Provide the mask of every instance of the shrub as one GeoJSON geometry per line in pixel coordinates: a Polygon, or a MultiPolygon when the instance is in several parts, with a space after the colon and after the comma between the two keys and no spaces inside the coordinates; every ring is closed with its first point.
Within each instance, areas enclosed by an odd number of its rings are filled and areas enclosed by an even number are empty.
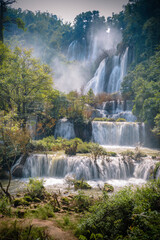
{"type": "Polygon", "coordinates": [[[9,239],[16,240],[29,240],[33,239],[46,240],[51,240],[51,239],[46,233],[44,229],[42,228],[33,227],[32,225],[24,226],[25,227],[20,226],[16,221],[14,223],[10,224],[6,222],[4,222],[4,224],[0,226],[0,239],[3,240],[11,240],[9,239]]]}
{"type": "Polygon", "coordinates": [[[75,211],[82,212],[88,210],[92,203],[91,199],[89,198],[91,197],[86,196],[83,191],[79,191],[78,193],[74,198],[75,211]]]}
{"type": "Polygon", "coordinates": [[[123,157],[127,156],[131,158],[135,157],[134,156],[134,152],[130,150],[126,150],[126,151],[121,152],[121,154],[123,157]]]}
{"type": "Polygon", "coordinates": [[[29,181],[29,183],[27,185],[27,195],[28,195],[34,199],[34,198],[38,198],[42,199],[44,196],[44,185],[43,187],[44,180],[42,179],[38,180],[40,179],[34,179],[30,178],[29,181]]]}
{"type": "Polygon", "coordinates": [[[104,186],[103,191],[109,192],[113,192],[114,191],[114,187],[111,185],[107,183],[105,183],[104,186]]]}
{"type": "Polygon", "coordinates": [[[107,153],[104,148],[100,146],[100,145],[96,143],[92,143],[90,147],[91,149],[91,156],[94,160],[95,162],[97,159],[97,158],[102,156],[107,155],[107,153]]]}
{"type": "Polygon", "coordinates": [[[84,142],[84,143],[78,145],[77,149],[77,153],[90,153],[91,151],[91,143],[84,142]]]}
{"type": "Polygon", "coordinates": [[[33,216],[37,218],[45,220],[51,217],[52,217],[56,216],[54,215],[53,206],[50,204],[46,204],[43,206],[39,206],[34,213],[33,216]]]}
{"type": "Polygon", "coordinates": [[[104,237],[101,239],[105,239],[116,240],[114,239],[125,240],[129,239],[133,240],[140,239],[142,240],[151,239],[155,240],[160,239],[160,228],[159,224],[160,220],[160,180],[156,181],[152,181],[148,183],[144,186],[136,189],[131,190],[131,188],[125,188],[115,194],[102,199],[96,204],[90,208],[90,212],[84,217],[78,227],[77,231],[77,235],[85,238],[81,239],[93,239],[90,237],[99,233],[104,237]]]}
{"type": "Polygon", "coordinates": [[[82,143],[82,140],[78,138],[74,138],[76,139],[73,139],[69,141],[68,142],[65,146],[64,144],[65,150],[65,154],[70,155],[76,155],[78,145],[82,143]]]}
{"type": "Polygon", "coordinates": [[[83,180],[74,180],[73,185],[74,183],[74,188],[75,190],[82,189],[91,189],[92,188],[87,182],[82,179],[83,180]]]}
{"type": "Polygon", "coordinates": [[[28,200],[27,202],[24,198],[15,198],[13,202],[14,206],[15,207],[22,206],[20,205],[25,206],[29,206],[28,200]]]}
{"type": "Polygon", "coordinates": [[[104,117],[106,118],[94,118],[93,121],[102,121],[113,122],[117,121],[113,118],[108,118],[104,117]]]}
{"type": "Polygon", "coordinates": [[[9,198],[3,197],[0,199],[0,213],[7,216],[11,216],[11,206],[8,199],[9,198]]]}
{"type": "Polygon", "coordinates": [[[122,118],[119,118],[115,121],[118,122],[126,122],[126,119],[122,118]]]}

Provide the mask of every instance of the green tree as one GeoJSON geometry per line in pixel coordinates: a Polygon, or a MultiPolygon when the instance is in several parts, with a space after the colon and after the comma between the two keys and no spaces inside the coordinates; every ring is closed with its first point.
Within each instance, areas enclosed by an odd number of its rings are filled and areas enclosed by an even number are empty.
{"type": "Polygon", "coordinates": [[[31,58],[31,51],[23,50],[19,48],[15,48],[13,52],[10,49],[4,50],[4,59],[0,68],[0,97],[1,101],[0,108],[7,111],[14,110],[17,112],[18,120],[22,120],[24,128],[26,127],[26,123],[29,115],[34,114],[34,115],[43,109],[45,100],[47,100],[47,96],[52,90],[52,83],[53,85],[51,70],[47,65],[42,65],[38,60],[31,58]]]}
{"type": "Polygon", "coordinates": [[[23,21],[19,18],[12,18],[7,15],[6,16],[8,6],[9,6],[17,1],[15,0],[0,0],[0,41],[2,41],[3,43],[4,39],[3,33],[4,31],[4,26],[9,23],[13,23],[17,24],[17,26],[23,29],[24,29],[24,25],[23,21]]]}
{"type": "Polygon", "coordinates": [[[122,84],[122,93],[125,98],[132,98],[134,102],[133,112],[137,117],[139,121],[143,121],[147,123],[153,128],[154,128],[155,133],[159,133],[159,124],[160,104],[160,67],[159,69],[160,63],[160,51],[158,50],[154,56],[149,58],[149,60],[147,60],[137,65],[134,70],[129,72],[129,73],[125,78],[122,84]]]}

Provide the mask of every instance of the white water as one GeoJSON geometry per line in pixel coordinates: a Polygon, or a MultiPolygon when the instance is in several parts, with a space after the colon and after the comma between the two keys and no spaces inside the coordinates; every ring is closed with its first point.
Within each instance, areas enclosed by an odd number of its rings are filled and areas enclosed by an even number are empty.
{"type": "Polygon", "coordinates": [[[55,128],[54,136],[55,138],[60,137],[67,139],[72,139],[76,137],[75,134],[73,122],[72,124],[69,120],[66,119],[62,119],[58,121],[55,128]]]}
{"type": "MultiPolygon", "coordinates": [[[[144,183],[150,178],[154,167],[157,162],[150,159],[146,159],[140,162],[133,161],[127,161],[123,160],[119,157],[110,157],[109,161],[105,159],[97,159],[97,165],[90,157],[84,156],[79,156],[69,157],[64,155],[58,158],[54,155],[34,154],[28,158],[24,166],[23,173],[23,178],[34,177],[43,177],[45,180],[45,186],[54,185],[55,187],[64,188],[65,183],[65,179],[67,176],[74,177],[77,179],[85,178],[92,187],[103,186],[104,182],[107,182],[117,187],[121,187],[132,184],[134,185],[144,183]]],[[[160,171],[158,171],[156,178],[160,177],[160,171]]]]}
{"type": "Polygon", "coordinates": [[[91,89],[92,89],[95,95],[99,93],[103,92],[104,88],[105,78],[105,64],[106,60],[104,59],[103,59],[98,68],[94,76],[87,84],[84,90],[84,93],[87,94],[87,92],[91,89]]]}
{"type": "Polygon", "coordinates": [[[107,91],[109,93],[111,93],[119,91],[120,90],[116,88],[118,87],[117,81],[118,81],[120,77],[121,69],[119,63],[119,56],[114,56],[113,59],[113,69],[109,78],[108,86],[107,91]]]}
{"type": "Polygon", "coordinates": [[[114,56],[113,59],[113,69],[109,78],[109,80],[107,90],[108,93],[112,93],[120,91],[121,83],[127,72],[127,68],[128,54],[128,48],[126,48],[124,55],[123,55],[121,60],[119,64],[119,56],[114,56]]]}
{"type": "MultiPolygon", "coordinates": [[[[129,146],[137,146],[140,142],[140,124],[136,123],[122,122],[107,122],[93,121],[92,124],[92,141],[98,143],[102,145],[110,145],[129,146]]],[[[144,128],[144,125],[142,125],[142,128],[144,128]]]]}

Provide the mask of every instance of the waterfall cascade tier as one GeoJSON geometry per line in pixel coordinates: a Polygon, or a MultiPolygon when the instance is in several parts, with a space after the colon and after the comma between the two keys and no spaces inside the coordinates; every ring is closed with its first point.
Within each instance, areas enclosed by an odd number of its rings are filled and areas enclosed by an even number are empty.
{"type": "Polygon", "coordinates": [[[144,144],[145,138],[145,125],[140,123],[119,122],[114,122],[94,121],[92,123],[92,141],[98,143],[102,145],[106,145],[125,146],[136,146],[141,143],[142,144],[144,144]]]}
{"type": "Polygon", "coordinates": [[[105,73],[106,69],[105,71],[106,60],[104,59],[100,64],[93,78],[89,81],[84,90],[86,95],[87,93],[91,88],[93,90],[94,94],[97,94],[104,91],[105,75],[105,73]]]}
{"type": "Polygon", "coordinates": [[[60,137],[67,139],[72,139],[76,137],[74,129],[74,127],[73,123],[72,123],[68,120],[64,118],[64,119],[59,120],[56,125],[54,133],[54,136],[55,138],[60,137]]]}
{"type": "Polygon", "coordinates": [[[128,53],[128,49],[127,47],[124,53],[121,57],[116,55],[112,57],[112,64],[111,69],[110,71],[110,66],[107,65],[110,64],[110,61],[107,61],[107,58],[102,60],[94,76],[87,84],[84,90],[86,94],[91,88],[93,90],[94,94],[98,94],[103,92],[112,93],[118,92],[120,91],[121,83],[127,72],[128,53]]]}
{"type": "MultiPolygon", "coordinates": [[[[34,154],[28,158],[24,166],[23,173],[23,177],[47,177],[60,178],[64,178],[68,176],[73,176],[77,179],[96,180],[100,179],[104,181],[110,179],[127,179],[132,177],[135,178],[141,178],[145,180],[149,179],[156,163],[157,162],[150,159],[143,160],[139,163],[134,161],[127,161],[123,160],[118,157],[110,158],[110,160],[102,159],[98,159],[96,164],[91,158],[83,156],[76,156],[72,157],[62,156],[57,159],[55,156],[51,155],[38,154],[34,154]]],[[[155,177],[160,177],[160,170],[155,177]]]]}
{"type": "Polygon", "coordinates": [[[110,101],[104,102],[100,105],[99,106],[96,110],[97,115],[94,117],[103,117],[112,118],[116,120],[119,118],[123,118],[126,119],[127,122],[134,122],[136,121],[136,117],[132,114],[132,109],[133,105],[132,101],[128,100],[126,101],[116,100],[112,100],[110,101]]]}

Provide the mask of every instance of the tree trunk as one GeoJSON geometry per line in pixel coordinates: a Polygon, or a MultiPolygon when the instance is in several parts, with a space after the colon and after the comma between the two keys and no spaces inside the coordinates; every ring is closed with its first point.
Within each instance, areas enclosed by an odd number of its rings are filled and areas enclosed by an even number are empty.
{"type": "Polygon", "coordinates": [[[4,11],[4,7],[3,2],[0,2],[0,41],[2,41],[2,44],[4,40],[3,35],[3,27],[4,13],[3,15],[4,11]]]}

